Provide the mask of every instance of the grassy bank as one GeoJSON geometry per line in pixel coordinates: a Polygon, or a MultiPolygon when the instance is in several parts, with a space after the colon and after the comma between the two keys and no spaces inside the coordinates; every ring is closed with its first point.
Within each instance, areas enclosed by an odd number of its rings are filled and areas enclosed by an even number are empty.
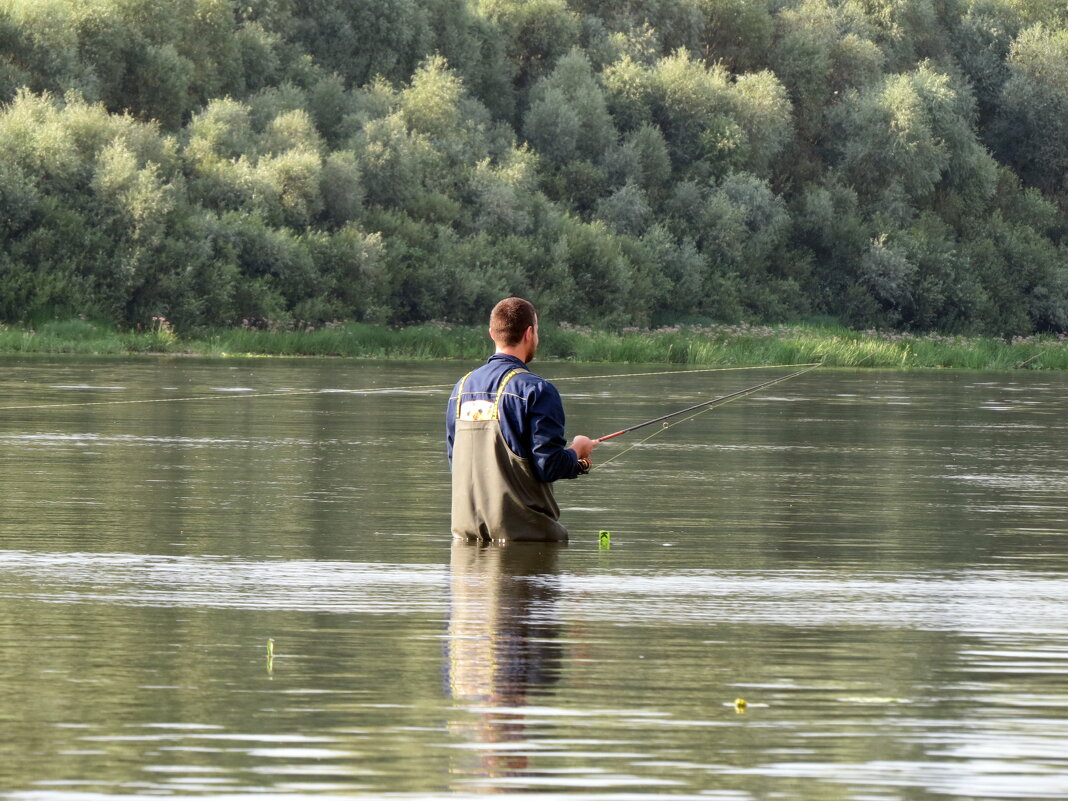
{"type": "MultiPolygon", "coordinates": [[[[803,363],[823,360],[829,367],[932,368],[1068,370],[1068,338],[1040,336],[1008,340],[935,335],[913,335],[870,331],[858,332],[827,325],[739,326],[693,326],[608,332],[570,326],[547,326],[542,329],[539,358],[602,362],[743,366],[803,363]]],[[[108,355],[143,353],[218,356],[244,355],[430,359],[477,359],[485,356],[490,346],[484,328],[429,324],[396,329],[362,324],[342,324],[299,330],[222,329],[193,337],[179,336],[162,320],[149,330],[123,332],[85,320],[51,321],[31,329],[0,327],[0,353],[57,353],[108,355]]]]}

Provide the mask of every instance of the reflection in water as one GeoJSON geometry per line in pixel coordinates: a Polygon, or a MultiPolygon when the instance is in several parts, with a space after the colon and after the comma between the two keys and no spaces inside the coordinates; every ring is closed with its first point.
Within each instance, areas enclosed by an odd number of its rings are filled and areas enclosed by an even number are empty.
{"type": "Polygon", "coordinates": [[[471,713],[451,725],[452,734],[472,748],[457,749],[459,753],[476,755],[458,759],[452,771],[456,776],[485,780],[523,775],[528,767],[528,749],[521,744],[527,739],[527,722],[523,710],[530,695],[542,693],[559,678],[561,656],[556,608],[558,589],[555,582],[542,579],[556,574],[560,543],[481,544],[455,541],[451,553],[451,589],[447,662],[449,695],[471,713]]]}

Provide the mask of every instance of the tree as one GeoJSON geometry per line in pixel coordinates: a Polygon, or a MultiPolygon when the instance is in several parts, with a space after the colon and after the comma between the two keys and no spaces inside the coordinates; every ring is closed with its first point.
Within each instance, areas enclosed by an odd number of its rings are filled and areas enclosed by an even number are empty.
{"type": "Polygon", "coordinates": [[[786,87],[793,105],[800,139],[818,145],[824,136],[827,111],[839,102],[850,88],[862,88],[872,85],[882,77],[885,55],[873,40],[874,30],[867,17],[852,5],[831,3],[826,0],[808,0],[802,3],[783,7],[775,17],[775,45],[767,51],[771,67],[786,87]]]}
{"type": "Polygon", "coordinates": [[[646,68],[626,56],[605,70],[604,79],[609,95],[609,108],[623,116],[634,129],[650,121],[663,133],[674,170],[692,173],[702,178],[720,176],[734,169],[748,168],[760,172],[765,170],[771,158],[780,151],[791,131],[790,105],[783,87],[769,71],[732,77],[723,65],[707,66],[685,50],[679,50],[646,68]]]}
{"type": "Polygon", "coordinates": [[[590,20],[598,20],[608,29],[627,36],[648,34],[656,56],[683,47],[692,50],[699,50],[706,20],[706,13],[697,0],[630,0],[622,3],[609,0],[582,0],[572,4],[590,20]]]}
{"type": "Polygon", "coordinates": [[[567,0],[478,0],[479,11],[496,26],[505,44],[505,56],[513,69],[513,84],[522,101],[530,87],[554,68],[558,60],[579,43],[580,19],[568,6],[567,0]]]}
{"type": "Polygon", "coordinates": [[[540,80],[531,93],[531,106],[524,119],[524,133],[534,149],[548,157],[552,163],[559,165],[577,159],[584,159],[595,163],[602,160],[606,152],[615,142],[616,135],[603,92],[585,55],[576,50],[561,58],[551,74],[540,80]]]}
{"type": "Polygon", "coordinates": [[[680,50],[657,62],[646,85],[653,119],[664,134],[676,168],[683,168],[703,159],[727,166],[740,165],[739,151],[746,146],[743,133],[731,113],[734,109],[730,88],[730,76],[725,67],[718,65],[707,67],[685,50],[680,50]]]}
{"type": "Polygon", "coordinates": [[[767,57],[772,51],[773,19],[770,4],[764,0],[698,0],[697,5],[702,13],[704,26],[701,38],[706,59],[723,63],[734,72],[757,70],[767,66],[767,57]]]}
{"type": "Polygon", "coordinates": [[[666,141],[658,128],[650,124],[645,124],[626,136],[619,146],[606,154],[606,166],[613,183],[621,186],[630,183],[641,187],[649,197],[658,198],[662,195],[671,178],[671,163],[666,141]]]}
{"type": "Polygon", "coordinates": [[[1020,19],[997,0],[973,0],[966,13],[951,31],[953,55],[974,89],[977,103],[979,130],[983,131],[989,127],[997,113],[1001,92],[1009,76],[1007,59],[1011,45],[1021,27],[1020,19]]]}
{"type": "Polygon", "coordinates": [[[995,189],[994,163],[979,142],[971,124],[974,114],[973,100],[967,91],[954,85],[949,76],[938,72],[926,63],[911,72],[887,77],[880,84],[865,90],[851,92],[835,115],[841,132],[838,168],[844,182],[854,187],[864,200],[891,203],[898,189],[911,204],[923,204],[931,198],[936,187],[947,187],[981,198],[988,197],[995,189]]]}
{"type": "Polygon", "coordinates": [[[1051,30],[1041,24],[1023,30],[1013,43],[1009,58],[1009,77],[1004,87],[994,136],[997,153],[1016,169],[1025,182],[1059,198],[1063,207],[1068,208],[1068,63],[1068,30],[1051,30]]]}
{"type": "Polygon", "coordinates": [[[327,72],[342,75],[349,86],[361,86],[378,75],[397,82],[407,79],[417,65],[430,51],[432,37],[427,12],[419,0],[305,0],[293,5],[289,15],[282,15],[280,22],[272,22],[266,14],[261,18],[264,23],[283,26],[285,33],[307,53],[314,54],[315,61],[327,72]]]}
{"type": "Polygon", "coordinates": [[[647,200],[644,190],[632,183],[628,183],[609,196],[601,199],[596,205],[594,216],[605,223],[609,230],[622,234],[636,236],[642,235],[648,227],[652,219],[652,209],[647,200]]]}
{"type": "Polygon", "coordinates": [[[934,0],[850,0],[849,5],[863,14],[872,26],[874,38],[886,54],[889,68],[898,71],[904,71],[919,61],[928,60],[936,61],[941,59],[949,48],[945,35],[949,20],[955,9],[955,4],[934,0]]]}

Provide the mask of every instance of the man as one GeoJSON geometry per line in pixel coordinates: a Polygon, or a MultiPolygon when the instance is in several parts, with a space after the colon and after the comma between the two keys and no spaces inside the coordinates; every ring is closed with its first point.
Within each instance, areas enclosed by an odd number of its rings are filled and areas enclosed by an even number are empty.
{"type": "Polygon", "coordinates": [[[577,435],[569,446],[564,436],[564,412],[559,393],[552,384],[527,370],[527,364],[534,358],[538,344],[538,319],[533,305],[520,298],[508,298],[495,305],[490,317],[489,334],[497,349],[486,364],[461,378],[450,397],[447,415],[447,440],[452,479],[452,534],[458,538],[488,540],[567,541],[567,529],[558,522],[559,510],[552,491],[552,481],[575,478],[590,471],[592,452],[598,441],[577,435]]]}

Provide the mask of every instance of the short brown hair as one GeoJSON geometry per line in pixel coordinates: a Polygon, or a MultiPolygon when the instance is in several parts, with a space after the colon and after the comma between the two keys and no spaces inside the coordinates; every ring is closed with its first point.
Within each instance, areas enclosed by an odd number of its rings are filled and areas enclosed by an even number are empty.
{"type": "Polygon", "coordinates": [[[513,346],[521,341],[526,330],[536,324],[536,310],[530,302],[518,297],[511,297],[500,301],[493,309],[490,316],[490,334],[495,343],[506,346],[513,346]]]}

